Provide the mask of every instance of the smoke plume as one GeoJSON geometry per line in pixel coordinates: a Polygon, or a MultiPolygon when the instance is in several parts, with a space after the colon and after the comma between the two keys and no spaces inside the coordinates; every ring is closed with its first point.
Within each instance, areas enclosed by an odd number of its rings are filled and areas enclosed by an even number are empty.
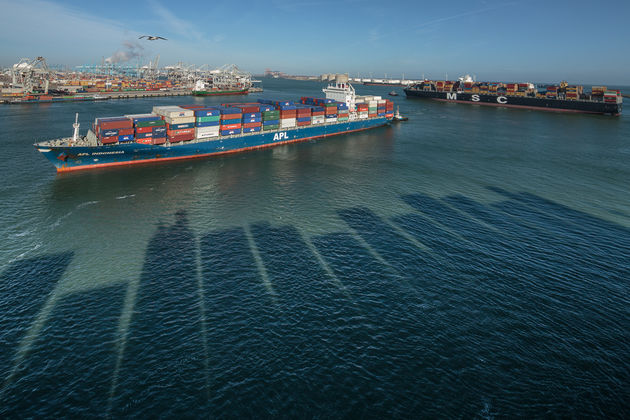
{"type": "Polygon", "coordinates": [[[144,47],[136,41],[123,41],[123,48],[118,50],[111,56],[105,59],[105,63],[121,63],[126,62],[134,58],[141,57],[144,51],[144,47]]]}

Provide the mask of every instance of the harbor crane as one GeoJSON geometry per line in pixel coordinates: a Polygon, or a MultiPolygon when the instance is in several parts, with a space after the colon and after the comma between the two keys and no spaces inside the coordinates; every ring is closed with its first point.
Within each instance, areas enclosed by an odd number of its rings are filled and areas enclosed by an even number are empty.
{"type": "Polygon", "coordinates": [[[10,71],[11,73],[12,87],[23,89],[24,93],[32,93],[35,87],[43,87],[44,93],[48,93],[49,82],[51,73],[44,57],[40,56],[34,59],[23,58],[17,63],[12,66],[10,71]]]}

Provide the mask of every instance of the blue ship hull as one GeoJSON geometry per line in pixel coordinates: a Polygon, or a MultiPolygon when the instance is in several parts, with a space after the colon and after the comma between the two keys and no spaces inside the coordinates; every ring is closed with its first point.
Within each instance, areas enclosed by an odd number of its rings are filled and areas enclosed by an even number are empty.
{"type": "Polygon", "coordinates": [[[250,134],[245,134],[193,141],[170,145],[149,145],[132,142],[88,147],[68,146],[53,146],[42,143],[34,145],[56,168],[58,172],[66,172],[87,169],[154,162],[205,157],[269,147],[323,137],[370,129],[388,124],[389,120],[384,117],[374,118],[337,123],[315,125],[250,134]]]}

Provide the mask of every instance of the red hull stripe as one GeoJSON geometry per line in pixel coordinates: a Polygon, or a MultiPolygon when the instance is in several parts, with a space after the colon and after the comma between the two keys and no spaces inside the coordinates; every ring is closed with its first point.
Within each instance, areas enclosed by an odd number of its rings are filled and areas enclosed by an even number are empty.
{"type": "Polygon", "coordinates": [[[596,112],[580,110],[576,110],[553,108],[520,105],[504,104],[483,102],[479,102],[458,100],[454,100],[438,98],[429,98],[441,102],[450,102],[467,104],[478,105],[492,106],[499,107],[506,107],[515,108],[536,110],[556,112],[582,113],[601,114],[601,112],[596,112]]]}
{"type": "Polygon", "coordinates": [[[266,148],[309,140],[317,138],[321,138],[361,131],[378,127],[376,126],[363,128],[336,133],[290,140],[243,148],[220,152],[215,152],[211,153],[177,157],[157,158],[137,160],[135,161],[115,162],[99,164],[94,164],[70,167],[63,166],[57,169],[57,172],[71,172],[89,169],[101,168],[117,166],[132,165],[149,163],[173,161],[178,160],[206,158],[204,157],[213,156],[224,155],[241,152],[266,148]]]}

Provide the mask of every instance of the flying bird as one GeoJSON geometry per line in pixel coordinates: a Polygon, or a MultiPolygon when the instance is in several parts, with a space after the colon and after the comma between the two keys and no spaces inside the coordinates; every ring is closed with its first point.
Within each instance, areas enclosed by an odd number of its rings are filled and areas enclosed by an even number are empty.
{"type": "Polygon", "coordinates": [[[144,36],[140,36],[139,39],[145,38],[150,41],[162,39],[163,40],[167,40],[166,38],[159,36],[154,36],[142,35],[144,36]]]}

